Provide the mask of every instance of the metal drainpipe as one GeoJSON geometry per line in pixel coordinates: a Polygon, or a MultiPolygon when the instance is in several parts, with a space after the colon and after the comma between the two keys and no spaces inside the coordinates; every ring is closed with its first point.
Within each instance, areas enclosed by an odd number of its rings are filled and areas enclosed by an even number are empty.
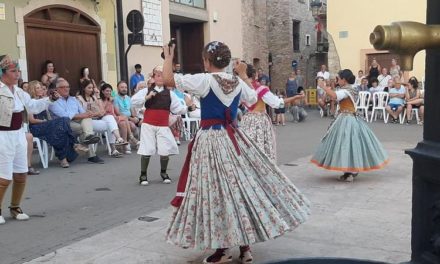
{"type": "Polygon", "coordinates": [[[119,62],[120,74],[120,80],[124,80],[128,82],[127,63],[125,56],[125,44],[124,23],[124,18],[123,11],[122,0],[116,0],[117,17],[117,21],[118,51],[119,62]]]}

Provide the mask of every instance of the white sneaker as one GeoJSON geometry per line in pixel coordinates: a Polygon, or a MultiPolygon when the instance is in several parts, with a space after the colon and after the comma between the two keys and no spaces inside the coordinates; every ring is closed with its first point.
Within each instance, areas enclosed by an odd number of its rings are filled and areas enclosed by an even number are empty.
{"type": "Polygon", "coordinates": [[[148,179],[147,181],[147,176],[145,175],[140,175],[139,180],[140,185],[145,186],[149,184],[148,179]]]}
{"type": "Polygon", "coordinates": [[[29,219],[30,218],[27,214],[23,213],[17,215],[16,214],[15,219],[19,221],[24,221],[29,219]]]}
{"type": "Polygon", "coordinates": [[[147,181],[142,181],[141,180],[140,185],[145,186],[146,186],[150,183],[147,181]]]}
{"type": "Polygon", "coordinates": [[[7,223],[6,222],[3,216],[0,215],[0,225],[3,224],[7,223]]]}
{"type": "Polygon", "coordinates": [[[12,218],[13,218],[19,221],[24,221],[29,219],[29,216],[22,211],[20,207],[10,207],[10,211],[12,218]]]}
{"type": "Polygon", "coordinates": [[[160,175],[162,179],[164,184],[169,184],[171,183],[171,179],[169,177],[167,173],[160,173],[160,175]]]}

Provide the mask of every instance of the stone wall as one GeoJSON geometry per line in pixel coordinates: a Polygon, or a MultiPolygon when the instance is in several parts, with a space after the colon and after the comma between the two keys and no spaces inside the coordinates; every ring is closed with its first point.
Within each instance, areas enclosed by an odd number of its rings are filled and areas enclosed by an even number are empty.
{"type": "Polygon", "coordinates": [[[330,34],[328,34],[329,38],[328,39],[329,43],[328,62],[328,69],[331,74],[335,75],[341,70],[341,66],[339,57],[338,52],[334,43],[333,38],[330,34]]]}
{"type": "Polygon", "coordinates": [[[292,70],[292,61],[295,60],[299,63],[297,69],[300,69],[305,80],[304,86],[308,86],[313,85],[315,77],[319,67],[316,63],[315,55],[316,47],[316,38],[315,23],[306,1],[288,0],[272,0],[268,2],[267,11],[268,31],[267,35],[268,41],[269,51],[272,55],[273,60],[270,74],[272,79],[272,89],[285,89],[285,84],[292,70]],[[299,52],[293,52],[293,20],[300,21],[300,47],[299,52]],[[305,43],[306,34],[310,35],[311,45],[307,47],[305,43]]]}
{"type": "Polygon", "coordinates": [[[263,68],[267,73],[268,69],[268,56],[269,52],[268,48],[267,27],[267,0],[242,0],[242,17],[243,39],[243,57],[242,59],[249,63],[253,64],[255,62],[254,66],[263,68]]]}

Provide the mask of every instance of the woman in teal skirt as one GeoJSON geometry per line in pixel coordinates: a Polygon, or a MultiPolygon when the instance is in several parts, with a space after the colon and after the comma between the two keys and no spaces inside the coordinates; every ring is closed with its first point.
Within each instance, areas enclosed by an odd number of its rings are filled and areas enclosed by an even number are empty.
{"type": "Polygon", "coordinates": [[[330,86],[326,85],[321,81],[318,85],[323,88],[329,97],[339,102],[340,110],[337,119],[332,123],[313,157],[311,162],[318,166],[328,170],[341,171],[345,173],[340,177],[340,180],[352,182],[359,172],[369,171],[383,168],[388,162],[388,156],[382,145],[363,119],[357,116],[355,107],[358,96],[358,91],[353,85],[355,77],[349,69],[345,69],[338,73],[339,77],[338,83],[341,88],[337,91],[333,91],[330,86]]]}

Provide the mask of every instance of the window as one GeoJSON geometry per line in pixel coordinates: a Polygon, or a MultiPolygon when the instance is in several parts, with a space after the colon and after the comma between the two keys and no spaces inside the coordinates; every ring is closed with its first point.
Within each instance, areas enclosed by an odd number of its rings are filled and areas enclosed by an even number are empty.
{"type": "Polygon", "coordinates": [[[292,31],[293,37],[293,51],[295,52],[299,52],[300,50],[300,21],[294,20],[293,20],[293,33],[292,31]]]}
{"type": "Polygon", "coordinates": [[[191,6],[196,8],[200,8],[205,9],[206,7],[206,5],[205,0],[170,0],[170,2],[180,3],[181,4],[191,6]]]}
{"type": "Polygon", "coordinates": [[[306,34],[305,37],[305,44],[306,46],[310,46],[311,44],[311,38],[310,34],[306,34]]]}

